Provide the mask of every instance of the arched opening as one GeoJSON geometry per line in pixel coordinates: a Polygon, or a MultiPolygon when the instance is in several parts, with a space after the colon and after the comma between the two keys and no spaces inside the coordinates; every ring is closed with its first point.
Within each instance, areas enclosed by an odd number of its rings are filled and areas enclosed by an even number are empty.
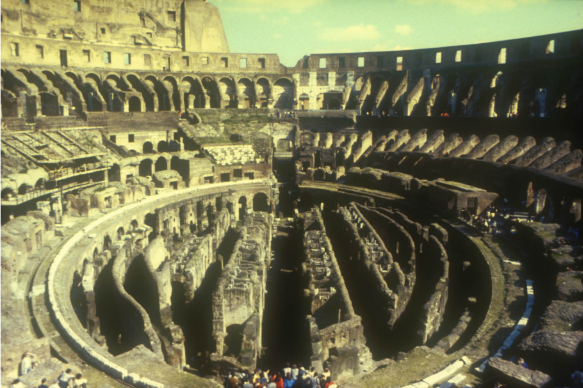
{"type": "Polygon", "coordinates": [[[118,182],[121,181],[121,173],[120,166],[117,164],[113,164],[111,168],[109,169],[108,174],[108,180],[110,181],[114,181],[118,182]]]}
{"type": "MultiPolygon", "coordinates": [[[[130,83],[133,89],[141,93],[145,104],[145,111],[154,111],[154,93],[147,89],[144,84],[135,74],[130,74],[125,77],[130,83]]],[[[130,112],[132,111],[131,100],[130,98],[130,112]]],[[[140,103],[140,110],[136,111],[143,111],[140,103]]]]}
{"type": "Polygon", "coordinates": [[[11,188],[6,188],[1,191],[1,198],[3,199],[7,199],[12,196],[14,195],[14,190],[11,188]]]}
{"type": "Polygon", "coordinates": [[[41,100],[41,109],[42,115],[47,116],[59,116],[59,109],[58,98],[56,95],[48,93],[39,93],[41,100]]]}
{"type": "Polygon", "coordinates": [[[148,141],[143,144],[143,152],[144,154],[148,154],[153,153],[153,144],[149,141],[148,141]]]}
{"type": "Polygon", "coordinates": [[[239,211],[239,220],[244,220],[245,216],[245,215],[247,212],[247,200],[245,196],[241,196],[238,201],[239,211]]]}
{"type": "Polygon", "coordinates": [[[152,160],[148,159],[145,159],[140,162],[139,169],[139,175],[143,177],[150,176],[152,176],[152,160]]]}
{"type": "Polygon", "coordinates": [[[185,110],[192,109],[201,109],[205,108],[205,94],[203,90],[202,86],[199,80],[189,76],[182,80],[181,84],[185,106],[185,110]]]}
{"type": "Polygon", "coordinates": [[[158,152],[162,153],[163,152],[167,152],[168,150],[168,143],[165,141],[160,141],[157,146],[157,148],[158,152]]]}
{"type": "Polygon", "coordinates": [[[95,297],[96,313],[99,318],[100,328],[101,334],[105,337],[108,351],[113,355],[117,355],[130,350],[135,346],[127,332],[124,328],[123,315],[117,303],[111,301],[116,301],[118,297],[113,276],[112,267],[113,259],[102,270],[96,280],[94,289],[95,291],[95,297]]]}
{"type": "Polygon", "coordinates": [[[41,179],[38,179],[35,185],[35,190],[44,190],[45,188],[45,184],[46,182],[44,178],[39,178],[41,179]]]}
{"type": "Polygon", "coordinates": [[[274,108],[279,109],[292,109],[293,103],[293,84],[289,79],[283,78],[276,81],[274,85],[273,96],[274,94],[274,108]]]}
{"type": "Polygon", "coordinates": [[[270,85],[268,80],[264,78],[261,78],[257,81],[256,86],[256,96],[258,100],[260,109],[261,108],[268,108],[268,100],[270,93],[270,85]]]}
{"type": "Polygon", "coordinates": [[[119,227],[117,231],[117,239],[119,240],[123,240],[124,234],[125,234],[124,231],[123,227],[119,227]]]}
{"type": "Polygon", "coordinates": [[[155,170],[156,172],[161,171],[166,171],[167,169],[167,162],[166,158],[162,157],[161,157],[159,158],[158,158],[155,164],[155,170]]]}
{"type": "Polygon", "coordinates": [[[331,98],[328,103],[328,109],[331,110],[336,110],[340,109],[341,105],[339,100],[335,98],[331,98]]]}
{"type": "Polygon", "coordinates": [[[264,193],[258,193],[254,196],[253,201],[253,211],[262,212],[269,212],[269,208],[268,199],[267,195],[264,193]]]}
{"type": "Polygon", "coordinates": [[[206,92],[207,98],[209,99],[211,108],[220,108],[220,95],[216,81],[209,77],[203,77],[202,84],[206,92]]]}
{"type": "Polygon", "coordinates": [[[31,186],[25,183],[24,183],[19,186],[18,193],[19,195],[23,195],[29,192],[32,188],[31,186]]]}
{"type": "Polygon", "coordinates": [[[222,106],[225,108],[237,108],[236,94],[234,84],[232,80],[228,78],[222,78],[219,82],[219,88],[222,100],[223,100],[222,106]]]}
{"type": "Polygon", "coordinates": [[[249,108],[254,107],[254,97],[253,84],[248,78],[243,78],[238,81],[238,87],[240,95],[244,97],[244,108],[249,108]]]}
{"type": "Polygon", "coordinates": [[[153,325],[161,328],[161,322],[158,291],[158,286],[154,278],[149,270],[143,255],[138,255],[132,262],[128,268],[124,284],[124,288],[128,294],[134,298],[147,312],[153,325]]]}
{"type": "Polygon", "coordinates": [[[169,97],[172,101],[173,109],[177,111],[182,109],[181,108],[180,93],[176,79],[173,77],[169,76],[164,79],[164,85],[168,92],[169,97]]]}
{"type": "Polygon", "coordinates": [[[134,96],[129,99],[129,112],[141,112],[141,101],[138,96],[134,96]]]}

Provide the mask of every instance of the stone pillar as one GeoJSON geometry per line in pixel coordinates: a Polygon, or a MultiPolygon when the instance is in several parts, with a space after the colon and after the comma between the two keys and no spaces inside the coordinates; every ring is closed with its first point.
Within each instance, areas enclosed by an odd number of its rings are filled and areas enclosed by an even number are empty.
{"type": "Polygon", "coordinates": [[[541,189],[536,192],[536,195],[534,201],[534,206],[535,214],[539,214],[544,210],[546,199],[547,194],[545,189],[541,189]]]}
{"type": "Polygon", "coordinates": [[[581,198],[573,200],[572,199],[569,210],[570,216],[570,220],[572,223],[576,223],[580,221],[581,219],[581,198]]]}

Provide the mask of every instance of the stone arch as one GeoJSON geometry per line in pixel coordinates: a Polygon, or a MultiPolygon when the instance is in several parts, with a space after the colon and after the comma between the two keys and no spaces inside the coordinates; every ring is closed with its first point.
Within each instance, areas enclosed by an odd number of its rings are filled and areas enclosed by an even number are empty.
{"type": "Polygon", "coordinates": [[[158,111],[166,111],[170,110],[169,105],[170,105],[168,92],[161,82],[153,75],[147,75],[144,80],[144,84],[151,90],[155,92],[154,102],[155,106],[157,104],[158,111]]]}
{"type": "Polygon", "coordinates": [[[268,108],[269,99],[271,94],[271,85],[268,79],[264,77],[259,77],[255,83],[255,93],[257,101],[257,106],[260,108],[268,108]]]}
{"type": "Polygon", "coordinates": [[[123,237],[125,234],[124,228],[120,226],[117,230],[117,239],[119,240],[123,240],[123,237]]]}
{"type": "Polygon", "coordinates": [[[25,183],[24,183],[20,185],[18,189],[18,193],[19,195],[23,195],[31,191],[32,187],[29,185],[25,183]]]}
{"type": "Polygon", "coordinates": [[[220,108],[220,94],[218,86],[216,81],[213,77],[209,76],[204,76],[202,80],[202,85],[208,98],[210,102],[210,108],[220,108]]]}
{"type": "Polygon", "coordinates": [[[202,86],[200,79],[191,76],[187,76],[182,79],[181,84],[181,92],[183,93],[183,97],[185,106],[185,110],[192,109],[200,109],[205,108],[205,93],[202,86]]]}
{"type": "Polygon", "coordinates": [[[456,103],[456,107],[455,111],[457,116],[467,116],[468,105],[475,91],[474,88],[480,76],[478,72],[473,71],[465,75],[464,81],[457,94],[456,103]]]}
{"type": "Polygon", "coordinates": [[[244,99],[243,104],[245,108],[249,108],[254,106],[254,94],[253,82],[248,78],[243,77],[238,80],[238,85],[239,95],[244,99]]]}
{"type": "Polygon", "coordinates": [[[153,146],[152,142],[148,141],[145,141],[143,145],[143,153],[145,154],[154,153],[153,146]]]}
{"type": "Polygon", "coordinates": [[[168,95],[172,102],[172,106],[171,110],[181,110],[181,101],[180,90],[178,86],[178,83],[175,77],[171,76],[166,76],[163,81],[164,85],[168,91],[168,95]]]}
{"type": "Polygon", "coordinates": [[[293,83],[287,78],[279,78],[274,84],[273,90],[274,100],[274,108],[281,109],[292,109],[293,105],[293,83]]]}
{"type": "Polygon", "coordinates": [[[59,102],[58,97],[54,94],[46,92],[40,92],[39,95],[41,99],[41,109],[42,115],[47,116],[59,116],[59,102]]]}
{"type": "Polygon", "coordinates": [[[110,181],[114,181],[118,182],[121,181],[121,169],[119,165],[120,164],[114,163],[108,172],[108,180],[110,181]]]}
{"type": "Polygon", "coordinates": [[[141,112],[142,110],[142,102],[140,98],[136,96],[132,96],[129,100],[129,112],[141,112]]]}
{"type": "Polygon", "coordinates": [[[9,196],[14,196],[15,194],[13,189],[11,188],[3,188],[1,192],[1,198],[4,199],[8,199],[9,196]]]}
{"type": "MultiPolygon", "coordinates": [[[[136,74],[131,73],[126,75],[126,78],[131,85],[133,89],[142,94],[142,99],[143,97],[145,111],[149,111],[150,112],[155,110],[154,108],[155,104],[154,99],[155,93],[154,89],[149,90],[146,86],[136,74]]],[[[130,112],[132,111],[131,102],[131,97],[130,100],[130,112]]]]}
{"type": "Polygon", "coordinates": [[[168,169],[167,166],[167,161],[165,157],[162,156],[158,158],[155,164],[155,170],[156,172],[161,171],[165,171],[168,169]]]}
{"type": "Polygon", "coordinates": [[[94,73],[87,73],[84,77],[84,86],[83,90],[85,99],[88,107],[88,111],[103,111],[105,107],[106,101],[106,97],[105,93],[103,89],[102,80],[98,74],[94,73]]]}
{"type": "Polygon", "coordinates": [[[236,94],[234,81],[230,78],[224,77],[219,80],[219,89],[221,97],[222,102],[220,107],[229,108],[237,108],[236,94]]]}
{"type": "Polygon", "coordinates": [[[163,152],[167,152],[168,150],[168,143],[165,141],[159,141],[157,145],[157,151],[162,153],[163,152]]]}
{"type": "Polygon", "coordinates": [[[151,176],[153,175],[152,171],[152,167],[153,161],[150,159],[144,159],[140,162],[139,167],[139,176],[145,177],[147,176],[151,176]]]}
{"type": "Polygon", "coordinates": [[[504,83],[501,89],[501,95],[502,99],[496,111],[497,111],[498,117],[508,117],[515,114],[520,116],[522,112],[519,111],[520,104],[522,83],[526,72],[521,68],[517,68],[505,78],[504,83]]]}
{"type": "Polygon", "coordinates": [[[262,192],[256,193],[253,198],[253,211],[264,212],[269,212],[269,204],[268,197],[265,193],[262,192]]]}
{"type": "Polygon", "coordinates": [[[44,190],[45,188],[46,180],[44,178],[39,178],[35,184],[35,190],[44,190]]]}

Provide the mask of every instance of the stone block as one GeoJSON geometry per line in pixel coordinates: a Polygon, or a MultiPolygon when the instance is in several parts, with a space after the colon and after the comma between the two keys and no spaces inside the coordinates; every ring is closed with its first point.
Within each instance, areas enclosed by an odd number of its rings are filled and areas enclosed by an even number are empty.
{"type": "Polygon", "coordinates": [[[492,375],[496,376],[496,380],[500,381],[510,386],[520,388],[539,388],[548,387],[551,385],[552,379],[550,376],[538,371],[530,370],[506,360],[499,358],[491,358],[486,368],[486,372],[487,376],[492,375]]]}

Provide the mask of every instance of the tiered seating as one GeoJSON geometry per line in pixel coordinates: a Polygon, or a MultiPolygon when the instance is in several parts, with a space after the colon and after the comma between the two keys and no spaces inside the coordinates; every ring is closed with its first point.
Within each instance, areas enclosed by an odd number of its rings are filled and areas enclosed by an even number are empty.
{"type": "Polygon", "coordinates": [[[84,157],[97,154],[102,154],[103,150],[87,139],[86,144],[80,144],[80,139],[73,140],[73,134],[71,130],[67,135],[62,131],[41,131],[39,132],[20,132],[8,133],[2,137],[3,143],[13,150],[31,160],[42,162],[60,161],[75,158],[84,157]]]}
{"type": "Polygon", "coordinates": [[[251,145],[218,145],[216,146],[204,146],[204,150],[209,154],[218,165],[239,165],[257,162],[257,154],[251,145]]]}

